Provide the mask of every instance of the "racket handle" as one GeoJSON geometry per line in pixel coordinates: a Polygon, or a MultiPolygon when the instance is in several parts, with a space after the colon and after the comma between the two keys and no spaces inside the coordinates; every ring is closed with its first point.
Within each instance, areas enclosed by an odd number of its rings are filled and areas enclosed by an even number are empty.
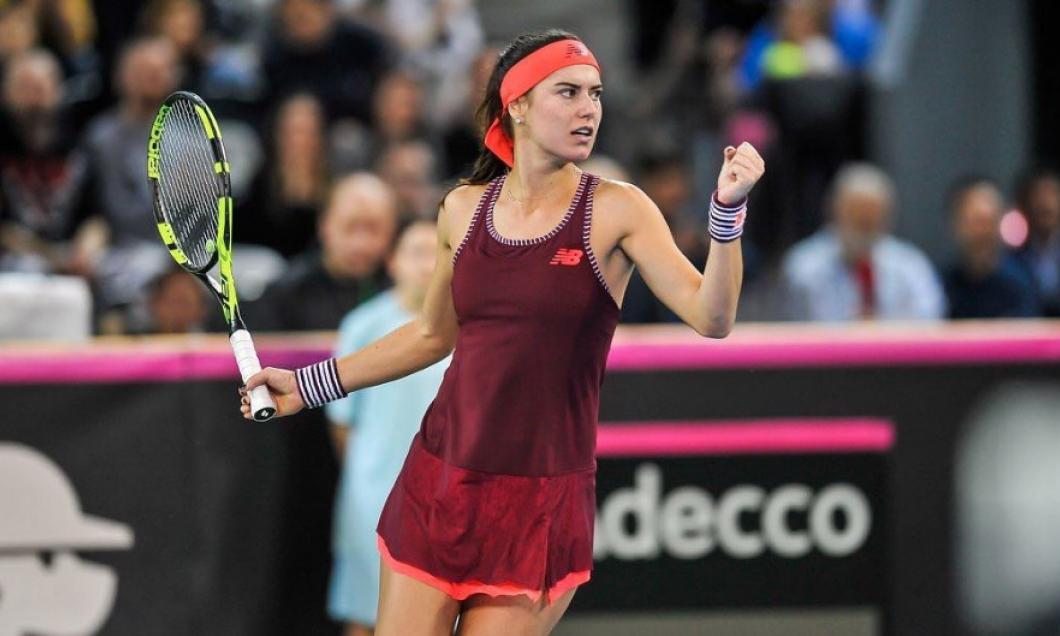
{"type": "MultiPolygon", "coordinates": [[[[230,342],[244,383],[252,376],[261,370],[261,366],[249,332],[243,328],[231,333],[230,342]]],[[[269,393],[267,386],[262,385],[253,389],[249,392],[251,412],[255,421],[268,421],[276,412],[276,405],[269,393]]]]}

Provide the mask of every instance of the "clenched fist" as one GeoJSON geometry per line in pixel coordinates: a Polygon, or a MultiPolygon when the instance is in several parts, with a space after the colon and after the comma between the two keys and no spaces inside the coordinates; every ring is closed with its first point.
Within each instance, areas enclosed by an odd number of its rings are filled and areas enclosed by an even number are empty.
{"type": "Polygon", "coordinates": [[[724,151],[724,162],[719,175],[717,187],[717,196],[720,203],[729,205],[734,204],[745,198],[764,173],[765,166],[764,161],[754,147],[749,142],[743,142],[737,147],[727,146],[724,151]]]}

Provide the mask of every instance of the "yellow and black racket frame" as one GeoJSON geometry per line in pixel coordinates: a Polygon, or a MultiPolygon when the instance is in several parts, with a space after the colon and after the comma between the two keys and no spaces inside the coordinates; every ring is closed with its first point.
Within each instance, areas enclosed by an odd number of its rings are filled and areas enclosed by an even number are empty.
{"type": "Polygon", "coordinates": [[[200,278],[213,292],[220,304],[231,332],[246,328],[239,311],[237,294],[232,269],[232,220],[233,202],[231,194],[230,167],[222,141],[220,127],[211,110],[202,98],[190,91],[177,91],[167,97],[160,107],[150,130],[147,155],[147,174],[151,189],[155,222],[160,235],[174,260],[184,269],[200,278]],[[173,229],[166,217],[159,191],[159,182],[161,178],[160,144],[167,116],[177,101],[189,101],[196,114],[213,155],[213,168],[217,181],[219,195],[216,202],[217,210],[217,234],[209,261],[202,267],[193,267],[177,242],[173,229]],[[219,263],[219,280],[214,279],[205,273],[219,263]]]}
{"type": "MultiPolygon", "coordinates": [[[[222,141],[220,128],[211,110],[199,96],[187,91],[178,91],[167,97],[161,105],[150,130],[147,154],[147,173],[152,193],[154,218],[161,237],[174,260],[184,269],[199,278],[218,300],[229,327],[229,338],[243,383],[262,369],[250,334],[240,314],[232,266],[232,228],[233,202],[231,194],[230,168],[222,141]],[[162,173],[161,144],[168,114],[179,101],[188,101],[196,114],[213,155],[213,172],[217,182],[217,199],[216,203],[217,225],[216,236],[206,240],[207,262],[201,266],[192,264],[182,249],[167,217],[160,191],[160,182],[165,178],[162,173]],[[206,273],[217,264],[219,280],[206,273]]],[[[250,412],[255,420],[264,421],[273,417],[277,410],[267,386],[261,385],[249,392],[250,412]]]]}

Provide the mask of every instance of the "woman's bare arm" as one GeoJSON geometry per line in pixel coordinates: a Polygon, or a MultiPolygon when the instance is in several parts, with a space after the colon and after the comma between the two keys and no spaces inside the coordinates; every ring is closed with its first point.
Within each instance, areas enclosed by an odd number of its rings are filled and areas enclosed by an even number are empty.
{"type": "MultiPolygon", "coordinates": [[[[619,202],[625,227],[619,246],[637,266],[649,288],[668,307],[701,335],[718,338],[727,336],[734,322],[742,280],[743,263],[739,240],[723,243],[712,239],[706,266],[702,273],[696,270],[675,244],[672,234],[657,206],[641,190],[624,184],[615,197],[619,202]]],[[[744,144],[738,149],[727,149],[726,158],[719,181],[718,197],[723,204],[734,203],[745,197],[764,172],[764,163],[750,144],[744,144]]]]}
{"type": "Polygon", "coordinates": [[[451,353],[456,339],[457,321],[451,291],[453,267],[447,216],[444,207],[439,212],[438,231],[438,251],[436,264],[420,314],[414,319],[374,342],[338,360],[339,377],[345,390],[349,392],[380,384],[412,374],[441,360],[451,353]]]}
{"type": "MultiPolygon", "coordinates": [[[[420,314],[409,322],[362,348],[337,360],[338,375],[343,388],[349,392],[391,381],[414,373],[443,359],[453,350],[458,326],[451,291],[454,224],[446,208],[455,198],[457,209],[462,209],[470,194],[463,187],[451,193],[439,211],[437,261],[420,314]]],[[[294,372],[282,369],[266,368],[249,379],[241,393],[262,385],[267,385],[277,405],[277,416],[289,415],[303,408],[305,403],[299,392],[294,372]]],[[[250,417],[249,408],[243,404],[241,409],[245,417],[250,417]]],[[[466,222],[457,225],[466,228],[466,222]]]]}

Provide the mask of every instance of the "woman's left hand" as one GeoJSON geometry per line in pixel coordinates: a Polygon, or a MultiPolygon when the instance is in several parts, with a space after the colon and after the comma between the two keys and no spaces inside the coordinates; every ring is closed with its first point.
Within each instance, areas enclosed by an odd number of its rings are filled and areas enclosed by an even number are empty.
{"type": "Polygon", "coordinates": [[[746,197],[764,173],[765,162],[754,147],[749,142],[743,142],[736,148],[729,146],[725,148],[724,155],[725,159],[718,179],[717,194],[719,202],[724,205],[731,205],[737,203],[746,197]]]}

